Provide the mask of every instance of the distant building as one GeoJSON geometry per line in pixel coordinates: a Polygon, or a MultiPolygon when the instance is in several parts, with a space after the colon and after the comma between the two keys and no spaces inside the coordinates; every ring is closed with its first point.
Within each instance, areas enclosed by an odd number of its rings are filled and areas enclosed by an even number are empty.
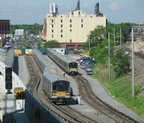
{"type": "Polygon", "coordinates": [[[24,35],[24,29],[15,29],[15,34],[16,36],[20,36],[24,35]]]}
{"type": "Polygon", "coordinates": [[[9,34],[10,32],[10,20],[0,20],[0,47],[3,47],[5,45],[6,39],[5,38],[6,34],[9,34]]]}
{"type": "Polygon", "coordinates": [[[85,43],[87,40],[88,36],[90,33],[90,31],[92,31],[99,25],[106,26],[106,16],[99,12],[99,4],[96,4],[95,14],[86,14],[84,11],[80,10],[80,3],[78,0],[77,6],[75,10],[71,11],[66,15],[60,14],[58,14],[58,6],[55,4],[51,4],[50,7],[50,13],[47,14],[44,23],[43,31],[45,38],[46,41],[52,40],[56,40],[61,43],[62,47],[69,49],[81,49],[81,45],[85,43]]]}

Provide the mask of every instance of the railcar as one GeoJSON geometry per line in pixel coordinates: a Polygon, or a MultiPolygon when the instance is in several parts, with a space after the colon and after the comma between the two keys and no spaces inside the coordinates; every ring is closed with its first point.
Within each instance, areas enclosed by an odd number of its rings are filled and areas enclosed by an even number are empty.
{"type": "Polygon", "coordinates": [[[43,81],[42,79],[43,83],[43,86],[44,92],[48,95],[52,102],[57,103],[55,104],[67,103],[70,99],[71,94],[70,87],[70,82],[66,80],[62,79],[62,80],[58,77],[60,76],[50,74],[48,73],[44,74],[43,75],[43,79],[42,77],[43,81]]]}
{"type": "Polygon", "coordinates": [[[6,66],[9,67],[13,68],[14,62],[14,49],[9,49],[6,56],[5,61],[6,66]]]}
{"type": "Polygon", "coordinates": [[[46,67],[50,66],[51,63],[49,62],[48,61],[42,53],[37,49],[33,49],[33,56],[38,66],[41,70],[43,72],[46,67]]]}
{"type": "Polygon", "coordinates": [[[47,55],[58,65],[66,72],[70,75],[77,75],[78,73],[78,66],[77,62],[71,60],[67,58],[63,55],[62,55],[50,48],[48,48],[47,51],[47,55]]]}
{"type": "Polygon", "coordinates": [[[70,82],[66,80],[65,79],[64,77],[56,75],[57,72],[54,64],[48,61],[44,55],[38,50],[37,49],[33,49],[33,55],[36,62],[39,67],[43,73],[42,77],[42,81],[43,89],[46,94],[52,101],[52,102],[57,103],[65,103],[69,101],[71,93],[70,82]]]}

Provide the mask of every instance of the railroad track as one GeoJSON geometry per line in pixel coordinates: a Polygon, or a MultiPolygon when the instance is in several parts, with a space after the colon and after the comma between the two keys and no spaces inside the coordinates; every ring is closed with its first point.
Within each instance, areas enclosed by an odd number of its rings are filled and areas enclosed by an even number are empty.
{"type": "Polygon", "coordinates": [[[79,93],[80,93],[82,97],[87,103],[98,111],[104,114],[112,119],[116,122],[121,123],[123,122],[128,123],[139,123],[139,122],[127,115],[119,111],[118,111],[111,106],[102,101],[97,97],[96,96],[92,91],[91,87],[89,83],[86,79],[79,75],[74,77],[76,80],[80,89],[79,88],[79,93]]]}
{"type": "Polygon", "coordinates": [[[55,105],[55,104],[51,102],[51,101],[47,96],[45,92],[41,93],[42,91],[43,90],[39,90],[39,87],[41,83],[40,84],[41,80],[41,76],[39,72],[40,70],[38,69],[36,64],[32,56],[27,56],[25,57],[29,72],[30,76],[30,79],[28,84],[27,85],[28,90],[41,102],[44,106],[56,116],[65,121],[69,123],[87,123],[85,122],[97,123],[97,122],[85,116],[73,109],[73,110],[68,106],[64,106],[64,108],[62,108],[62,106],[55,105]]]}
{"type": "MultiPolygon", "coordinates": [[[[26,59],[30,75],[32,80],[29,81],[31,82],[27,85],[29,90],[33,93],[36,98],[49,110],[55,115],[59,117],[59,118],[71,123],[75,122],[76,123],[85,123],[89,122],[94,123],[98,122],[93,120],[73,109],[70,106],[66,105],[56,105],[51,102],[47,96],[45,92],[39,94],[39,92],[42,92],[42,90],[41,90],[38,92],[38,89],[40,85],[40,75],[36,75],[40,72],[37,71],[41,71],[35,66],[37,66],[36,63],[34,64],[35,61],[33,60],[32,56],[26,56],[26,59]],[[39,84],[36,84],[37,83],[39,84]],[[34,87],[35,86],[37,87],[34,87]]],[[[78,84],[80,90],[79,91],[82,97],[90,106],[114,120],[116,122],[122,122],[129,123],[127,122],[135,123],[139,123],[139,122],[123,113],[118,111],[112,107],[103,102],[95,96],[95,95],[92,91],[91,87],[88,81],[82,77],[78,75],[79,76],[74,76],[78,84]]]]}

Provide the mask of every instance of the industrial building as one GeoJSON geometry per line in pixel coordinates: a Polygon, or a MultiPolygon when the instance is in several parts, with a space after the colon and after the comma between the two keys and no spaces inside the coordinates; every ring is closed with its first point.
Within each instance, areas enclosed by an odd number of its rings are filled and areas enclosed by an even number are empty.
{"type": "Polygon", "coordinates": [[[50,14],[49,12],[46,16],[46,20],[45,18],[44,23],[43,31],[44,37],[46,41],[55,40],[59,42],[60,42],[62,47],[65,48],[72,50],[77,49],[81,49],[81,45],[85,43],[87,40],[90,33],[90,31],[92,31],[99,25],[106,26],[106,16],[99,11],[99,3],[97,3],[94,9],[94,14],[86,14],[84,11],[80,10],[80,1],[78,0],[77,5],[75,10],[71,11],[67,14],[66,15],[58,13],[58,5],[55,3],[50,4],[50,14]]]}
{"type": "Polygon", "coordinates": [[[0,20],[0,47],[3,47],[5,44],[6,33],[7,34],[11,33],[10,32],[10,20],[0,20]]]}

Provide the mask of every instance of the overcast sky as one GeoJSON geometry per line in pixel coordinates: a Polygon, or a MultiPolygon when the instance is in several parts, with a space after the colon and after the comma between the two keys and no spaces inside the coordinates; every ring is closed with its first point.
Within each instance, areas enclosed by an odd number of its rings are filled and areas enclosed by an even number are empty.
{"type": "MultiPolygon", "coordinates": [[[[70,11],[75,9],[77,4],[77,1],[79,0],[0,0],[0,20],[3,19],[9,19],[11,24],[32,24],[36,23],[43,24],[43,20],[45,19],[45,16],[48,12],[49,14],[49,4],[54,2],[58,4],[58,10],[59,14],[66,14],[70,11]]],[[[143,22],[144,22],[144,0],[97,0],[80,0],[80,4],[81,10],[83,10],[88,14],[93,14],[94,12],[95,7],[96,3],[99,3],[100,5],[100,12],[106,15],[106,16],[108,20],[109,21],[113,23],[130,22],[134,23],[143,22]]]]}

